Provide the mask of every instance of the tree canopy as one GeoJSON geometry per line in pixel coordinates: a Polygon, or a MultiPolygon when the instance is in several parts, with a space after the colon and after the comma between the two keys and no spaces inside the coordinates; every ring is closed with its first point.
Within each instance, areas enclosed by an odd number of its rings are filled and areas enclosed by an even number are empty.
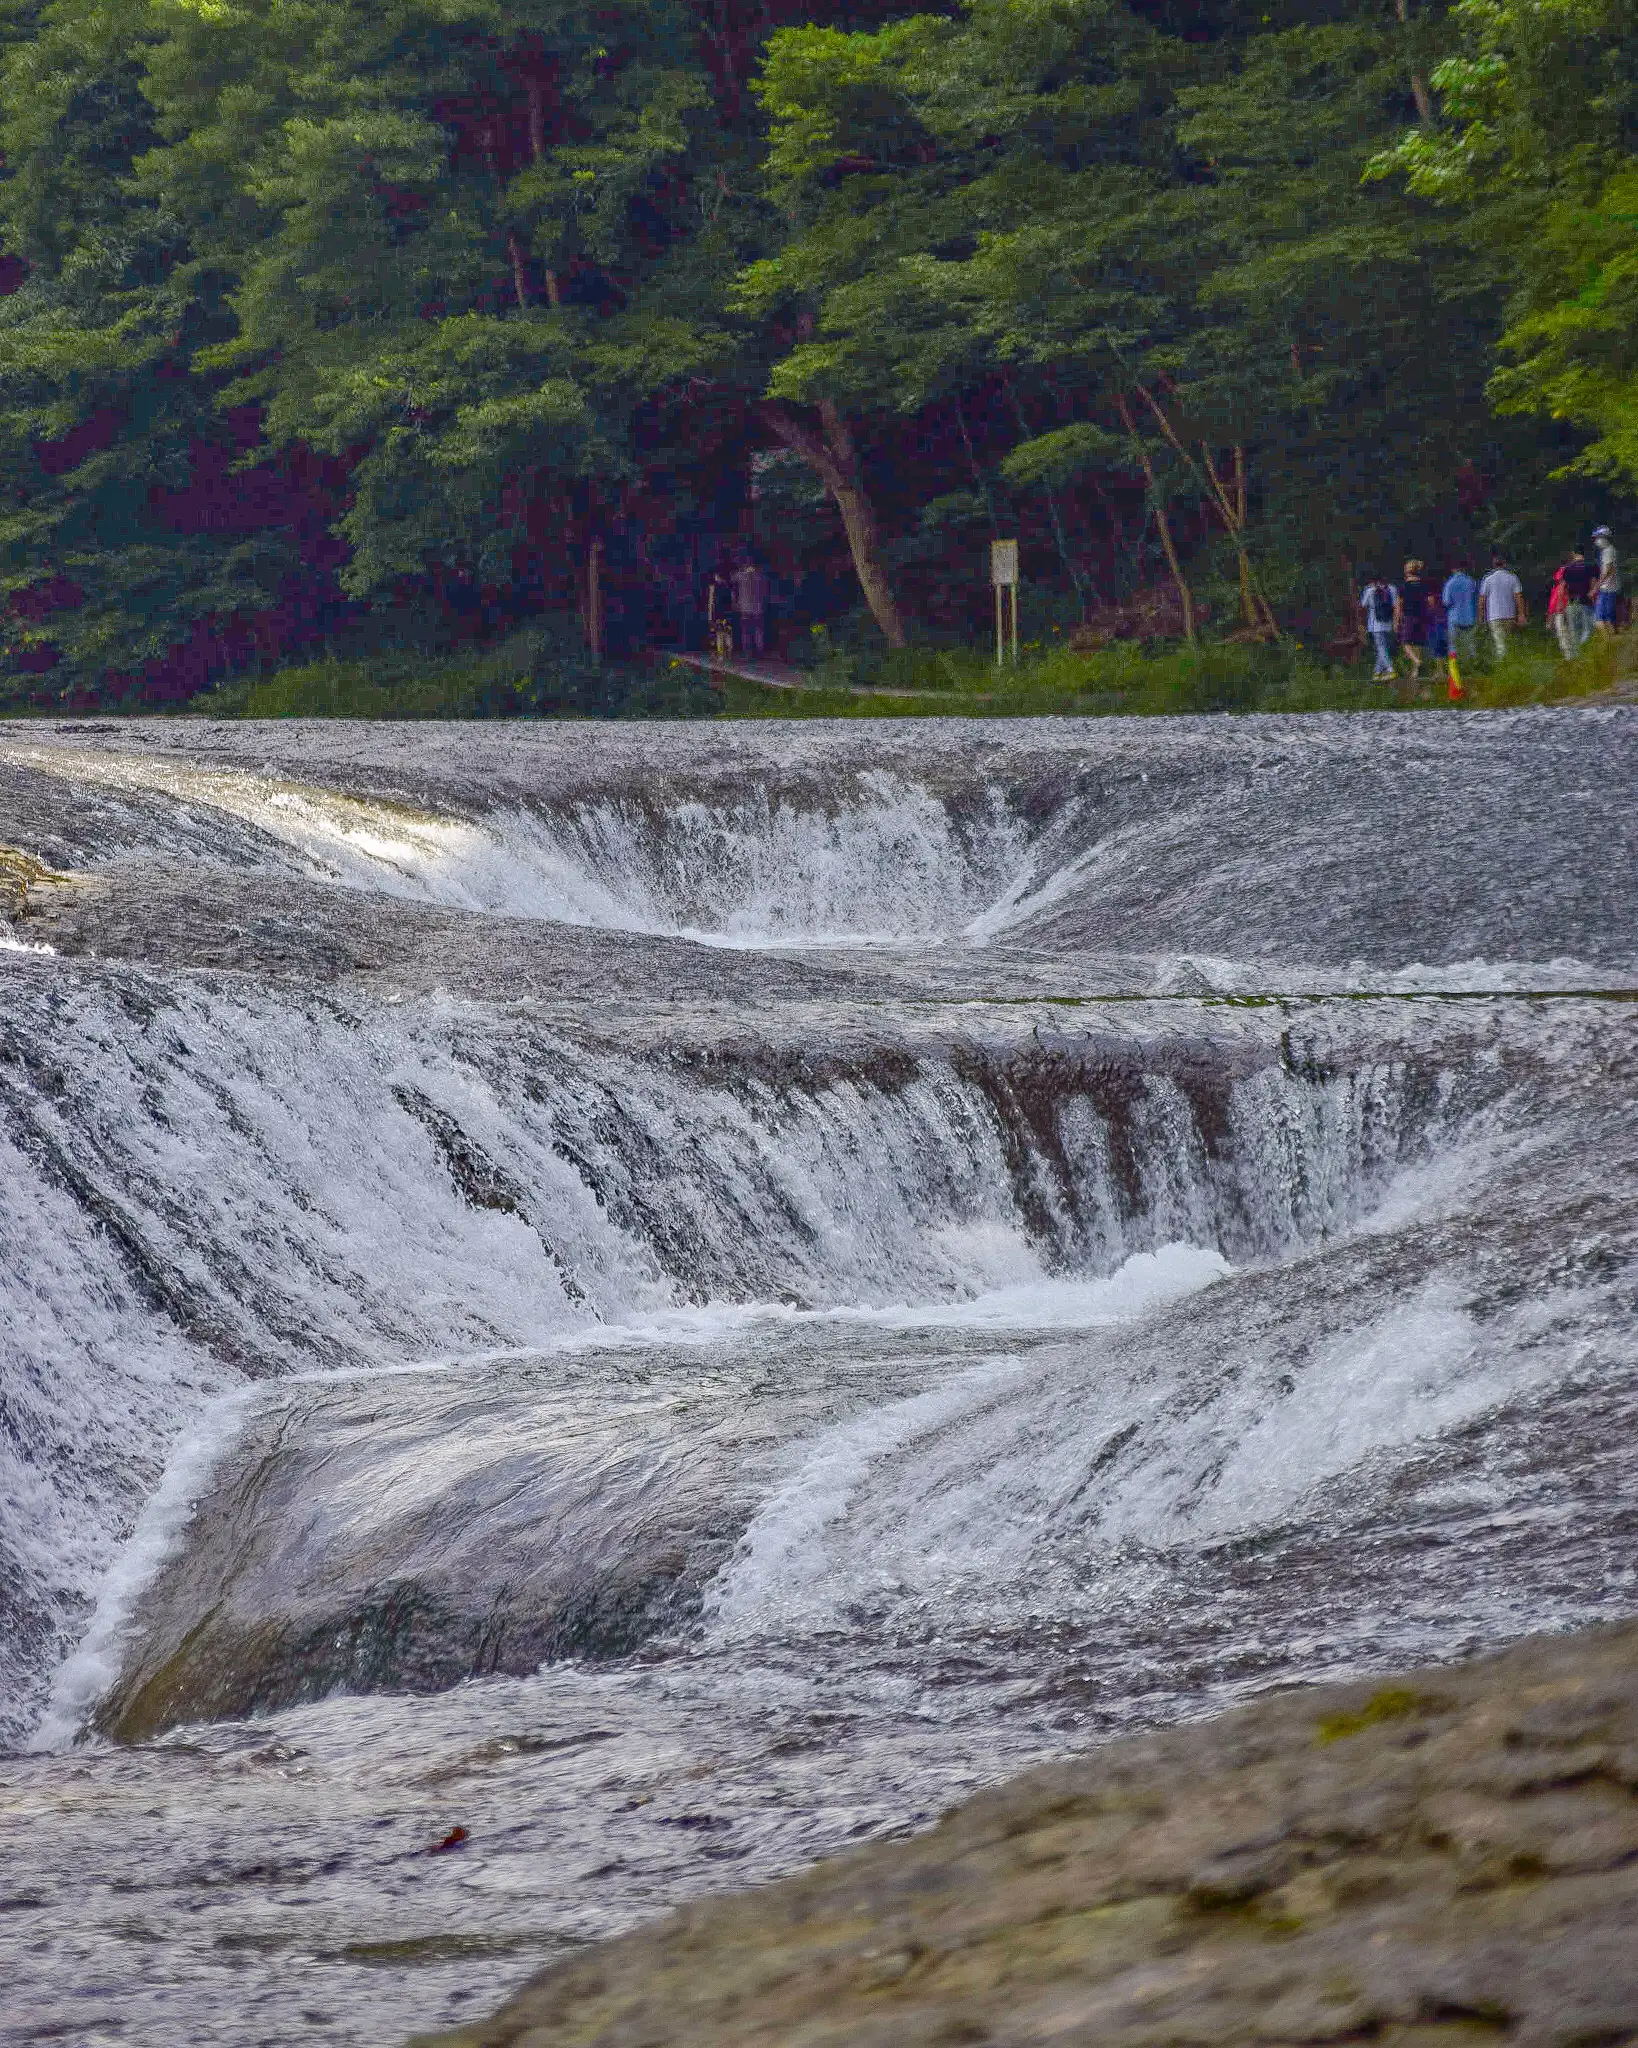
{"type": "Polygon", "coordinates": [[[1204,617],[1260,635],[1339,618],[1362,567],[1502,539],[1539,552],[1638,490],[1638,32],[1624,0],[1422,0],[954,0],[935,9],[804,0],[4,0],[0,7],[0,436],[9,488],[0,516],[0,695],[11,702],[165,701],[337,635],[492,637],[535,622],[598,639],[602,572],[629,649],[697,635],[698,585],[719,559],[756,547],[811,618],[859,610],[890,643],[969,629],[983,611],[985,541],[1006,530],[1066,618],[1164,585],[1190,634],[1204,617]]]}

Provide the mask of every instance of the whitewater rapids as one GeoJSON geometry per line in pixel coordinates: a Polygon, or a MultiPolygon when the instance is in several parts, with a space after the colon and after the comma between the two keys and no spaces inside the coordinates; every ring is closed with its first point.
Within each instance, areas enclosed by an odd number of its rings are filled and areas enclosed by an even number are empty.
{"type": "Polygon", "coordinates": [[[1638,927],[1633,910],[1638,713],[1616,707],[1443,717],[704,727],[215,725],[193,720],[0,725],[0,1742],[9,1859],[0,1895],[1,2024],[19,2041],[385,2044],[497,1998],[543,1958],[711,1887],[752,1883],[860,1838],[918,1827],[973,1784],[1132,1724],[1194,1715],[1265,1684],[1465,1653],[1528,1631],[1635,1611],[1638,927]]]}

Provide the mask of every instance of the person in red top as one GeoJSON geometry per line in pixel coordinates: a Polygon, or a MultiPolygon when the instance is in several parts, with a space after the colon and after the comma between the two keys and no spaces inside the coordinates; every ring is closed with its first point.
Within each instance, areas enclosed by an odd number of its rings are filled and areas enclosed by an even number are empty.
{"type": "Polygon", "coordinates": [[[1580,547],[1576,547],[1559,569],[1555,578],[1555,588],[1562,588],[1564,602],[1553,615],[1553,626],[1564,658],[1571,661],[1580,653],[1593,631],[1593,619],[1590,598],[1595,572],[1580,547]]]}

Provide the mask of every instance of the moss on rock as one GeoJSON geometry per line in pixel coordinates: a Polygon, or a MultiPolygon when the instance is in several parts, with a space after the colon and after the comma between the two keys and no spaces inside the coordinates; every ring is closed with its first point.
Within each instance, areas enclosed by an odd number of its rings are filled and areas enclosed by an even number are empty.
{"type": "Polygon", "coordinates": [[[1276,1695],[1208,1724],[1125,1740],[980,1795],[920,1839],[870,1848],[758,1892],[703,1903],[543,1971],[490,2020],[421,2041],[420,2048],[953,2048],[956,2043],[1128,2048],[1370,2041],[1384,2048],[1451,2048],[1504,2039],[1523,2048],[1626,2042],[1638,2037],[1638,1625],[1541,1640],[1454,1671],[1276,1695]]]}

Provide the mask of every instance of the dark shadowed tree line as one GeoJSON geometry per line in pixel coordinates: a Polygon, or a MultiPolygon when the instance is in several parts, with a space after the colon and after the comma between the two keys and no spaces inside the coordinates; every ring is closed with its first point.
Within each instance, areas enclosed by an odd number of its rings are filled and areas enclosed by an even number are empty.
{"type": "Polygon", "coordinates": [[[536,628],[565,646],[607,637],[621,653],[688,640],[699,579],[728,545],[755,543],[805,619],[857,612],[892,646],[982,626],[988,538],[1020,534],[1029,578],[1067,621],[1163,591],[1175,630],[1340,633],[1362,571],[1398,557],[1507,544],[1529,562],[1638,490],[1638,18],[1623,0],[961,0],[933,11],[785,0],[0,0],[0,573],[5,580],[0,702],[173,702],[228,674],[340,644],[433,649],[536,628]]]}

